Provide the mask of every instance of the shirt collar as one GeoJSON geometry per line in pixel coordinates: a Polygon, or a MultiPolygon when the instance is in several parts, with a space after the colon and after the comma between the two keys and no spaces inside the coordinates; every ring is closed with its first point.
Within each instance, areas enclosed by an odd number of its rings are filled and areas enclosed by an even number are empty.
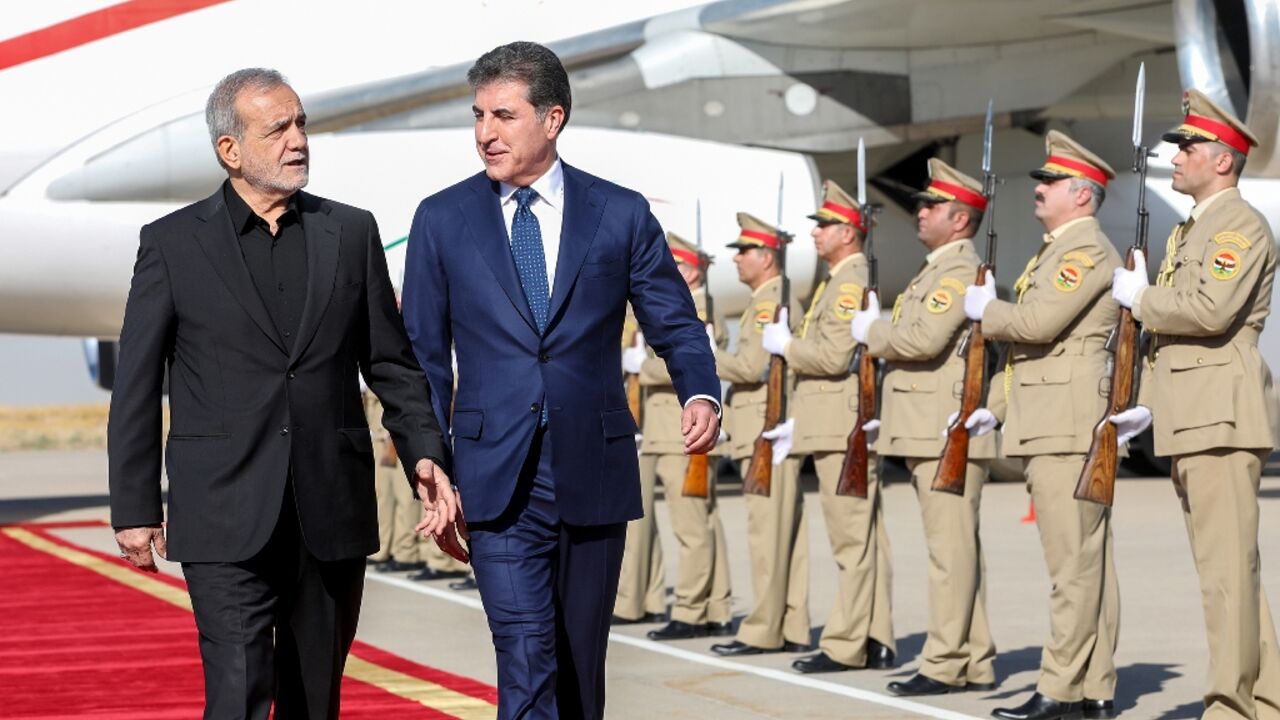
{"type": "MultiPolygon", "coordinates": [[[[536,192],[539,199],[546,203],[552,208],[563,213],[564,177],[561,159],[557,158],[549,169],[529,186],[536,192]]],[[[503,182],[500,185],[500,195],[502,205],[514,201],[513,194],[520,187],[503,182]]]]}
{"type": "Polygon", "coordinates": [[[856,258],[864,257],[864,253],[860,252],[857,252],[842,259],[834,265],[829,268],[828,276],[834,276],[843,268],[856,258]]]}
{"type": "Polygon", "coordinates": [[[949,242],[926,254],[926,263],[934,263],[940,257],[953,249],[957,249],[961,247],[966,247],[973,248],[972,238],[965,238],[949,242]]]}
{"type": "Polygon", "coordinates": [[[1202,202],[1193,207],[1190,212],[1190,218],[1197,221],[1201,215],[1207,210],[1210,205],[1229,192],[1238,189],[1233,186],[1219,191],[1207,198],[1202,202]]]}
{"type": "MultiPolygon", "coordinates": [[[[227,180],[223,185],[224,202],[227,206],[231,219],[233,227],[238,235],[246,235],[260,223],[266,226],[266,221],[258,216],[227,180]]],[[[281,226],[290,223],[297,213],[297,192],[288,198],[286,210],[277,224],[281,226]]]]}
{"type": "Polygon", "coordinates": [[[1089,221],[1096,221],[1095,216],[1086,216],[1071,220],[1059,226],[1052,231],[1044,234],[1044,243],[1046,244],[1064,236],[1069,229],[1089,221]]]}

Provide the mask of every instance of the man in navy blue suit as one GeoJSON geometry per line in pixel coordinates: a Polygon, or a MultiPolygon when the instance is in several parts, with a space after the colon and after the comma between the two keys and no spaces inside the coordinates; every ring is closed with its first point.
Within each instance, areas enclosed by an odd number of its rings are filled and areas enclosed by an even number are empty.
{"type": "Polygon", "coordinates": [[[409,238],[403,309],[406,326],[430,382],[436,413],[453,438],[454,472],[470,527],[472,560],[497,652],[500,718],[602,718],[604,711],[604,659],[623,551],[626,522],[642,515],[634,424],[624,396],[619,342],[627,302],[631,303],[648,342],[666,362],[685,411],[681,420],[686,454],[707,453],[719,436],[719,384],[707,335],[665,243],[664,234],[642,196],[562,163],[555,144],[569,117],[571,101],[567,74],[556,55],[540,45],[519,41],[485,53],[467,73],[474,92],[475,138],[486,170],[422,201],[416,213],[409,238]],[[450,347],[456,350],[458,383],[454,394],[450,347]]]}

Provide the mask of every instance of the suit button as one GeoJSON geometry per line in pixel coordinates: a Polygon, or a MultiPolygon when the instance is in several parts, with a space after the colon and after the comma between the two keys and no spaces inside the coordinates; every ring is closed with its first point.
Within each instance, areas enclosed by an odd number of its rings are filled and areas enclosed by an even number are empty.
{"type": "Polygon", "coordinates": [[[1203,363],[1203,359],[1202,357],[1198,357],[1196,360],[1196,364],[1199,365],[1203,363]]]}
{"type": "Polygon", "coordinates": [[[293,379],[297,376],[296,375],[293,371],[289,371],[287,375],[288,379],[293,379]]]}
{"type": "Polygon", "coordinates": [[[548,363],[550,359],[549,354],[545,353],[539,354],[539,361],[542,363],[548,363]]]}
{"type": "Polygon", "coordinates": [[[531,413],[537,413],[540,411],[540,407],[538,403],[533,403],[530,407],[531,413]]]}
{"type": "Polygon", "coordinates": [[[279,436],[287,436],[289,432],[288,426],[282,426],[279,431],[279,436]]]}

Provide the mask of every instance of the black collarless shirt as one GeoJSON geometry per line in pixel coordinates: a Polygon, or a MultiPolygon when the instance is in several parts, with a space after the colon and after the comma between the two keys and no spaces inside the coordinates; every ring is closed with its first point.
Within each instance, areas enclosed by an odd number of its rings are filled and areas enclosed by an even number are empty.
{"type": "Polygon", "coordinates": [[[272,319],[286,349],[292,352],[307,294],[308,262],[305,238],[297,205],[297,193],[289,198],[286,210],[277,221],[278,233],[272,236],[268,222],[256,215],[227,180],[222,189],[241,252],[259,295],[272,319]]]}

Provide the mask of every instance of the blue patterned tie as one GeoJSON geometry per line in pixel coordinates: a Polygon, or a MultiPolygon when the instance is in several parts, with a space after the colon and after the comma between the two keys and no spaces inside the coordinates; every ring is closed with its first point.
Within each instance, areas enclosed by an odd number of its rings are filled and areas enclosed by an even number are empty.
{"type": "MultiPolygon", "coordinates": [[[[531,187],[521,187],[513,193],[518,205],[511,226],[511,250],[525,297],[540,334],[545,333],[549,310],[549,289],[545,256],[539,223],[529,205],[538,195],[531,187]]],[[[544,396],[541,404],[540,425],[545,426],[549,420],[544,396]]]]}

